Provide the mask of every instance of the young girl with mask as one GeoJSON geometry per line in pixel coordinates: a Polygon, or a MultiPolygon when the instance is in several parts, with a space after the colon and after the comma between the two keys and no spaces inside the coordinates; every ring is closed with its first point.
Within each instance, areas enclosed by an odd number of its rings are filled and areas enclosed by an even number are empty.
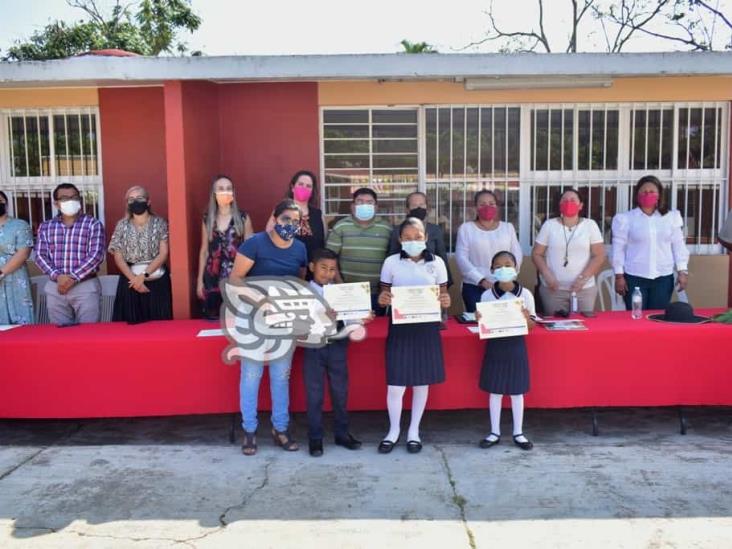
{"type": "MultiPolygon", "coordinates": [[[[529,391],[529,369],[527,349],[524,336],[503,337],[487,341],[478,387],[490,394],[489,401],[491,433],[480,442],[480,448],[489,448],[499,443],[501,435],[500,420],[503,395],[508,394],[511,398],[513,418],[513,442],[523,450],[531,450],[534,444],[523,435],[524,394],[529,391]]],[[[533,326],[536,315],[534,298],[530,291],[520,285],[516,280],[518,275],[516,257],[510,251],[500,251],[492,257],[491,265],[492,273],[496,281],[491,288],[483,293],[480,301],[484,302],[519,298],[525,303],[523,311],[530,330],[533,326]]]]}
{"type": "Polygon", "coordinates": [[[491,259],[498,250],[510,250],[517,260],[517,268],[521,268],[522,252],[514,227],[511,223],[500,221],[501,211],[496,195],[491,191],[484,189],[477,192],[474,198],[474,203],[476,210],[476,219],[462,224],[458,230],[456,249],[456,261],[463,278],[462,295],[466,311],[475,312],[475,303],[480,300],[482,293],[491,288],[495,280],[491,271],[491,259]]]}
{"type": "Polygon", "coordinates": [[[233,184],[230,178],[224,175],[216,175],[213,180],[207,209],[203,219],[196,292],[202,304],[204,316],[211,319],[218,318],[222,301],[219,286],[220,281],[227,279],[231,271],[238,248],[243,241],[251,236],[253,231],[250,217],[238,207],[233,184]]]}
{"type": "MultiPolygon", "coordinates": [[[[407,449],[409,453],[419,453],[422,448],[419,426],[427,401],[429,385],[443,382],[445,377],[439,321],[415,324],[390,324],[386,347],[387,401],[390,425],[389,431],[378,447],[379,453],[390,453],[400,437],[400,423],[403,397],[407,387],[413,387],[411,417],[407,438],[407,449]]],[[[447,292],[447,270],[443,260],[426,249],[426,231],[423,222],[416,218],[408,218],[398,227],[402,252],[390,256],[384,261],[380,278],[381,291],[378,299],[379,305],[386,307],[390,305],[392,296],[390,288],[400,286],[440,286],[440,305],[444,310],[450,307],[450,298],[447,292]]]]}

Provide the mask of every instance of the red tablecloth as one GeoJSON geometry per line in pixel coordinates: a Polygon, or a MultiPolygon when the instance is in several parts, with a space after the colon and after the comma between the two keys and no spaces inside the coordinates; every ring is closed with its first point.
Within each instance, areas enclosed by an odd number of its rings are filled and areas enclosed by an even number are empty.
{"type": "MultiPolygon", "coordinates": [[[[148,323],[134,326],[113,323],[61,328],[50,326],[28,326],[0,333],[0,418],[46,418],[143,416],[230,412],[238,410],[239,367],[224,365],[219,358],[226,341],[221,337],[197,337],[199,330],[217,328],[217,324],[197,320],[148,323]]],[[[715,324],[677,325],[630,319],[630,312],[605,313],[587,321],[587,332],[550,332],[539,326],[527,337],[531,374],[531,389],[527,397],[527,406],[552,408],[600,406],[732,405],[732,326],[715,324]]],[[[434,409],[487,408],[487,396],[477,386],[484,345],[462,325],[452,320],[442,333],[446,366],[446,382],[432,387],[427,407],[434,409]]],[[[349,407],[354,410],[385,409],[384,347],[387,330],[385,319],[378,319],[370,325],[367,341],[351,344],[349,352],[350,388],[349,407]]],[[[302,411],[305,405],[300,356],[297,352],[291,380],[291,410],[302,411]]],[[[261,409],[269,408],[269,391],[266,375],[261,388],[261,409]]]]}

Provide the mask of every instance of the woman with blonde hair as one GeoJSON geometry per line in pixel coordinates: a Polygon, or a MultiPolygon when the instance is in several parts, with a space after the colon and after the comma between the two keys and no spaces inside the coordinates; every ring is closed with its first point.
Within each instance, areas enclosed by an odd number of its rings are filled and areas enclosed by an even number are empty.
{"type": "Polygon", "coordinates": [[[241,243],[253,234],[251,219],[244,211],[238,208],[233,184],[230,178],[224,175],[216,175],[213,180],[207,210],[203,218],[197,285],[197,295],[202,303],[204,316],[213,319],[218,317],[222,301],[218,283],[228,278],[231,272],[238,249],[241,243]]]}
{"type": "Polygon", "coordinates": [[[108,250],[113,255],[115,263],[121,273],[116,296],[113,317],[113,321],[126,321],[132,324],[153,320],[172,320],[172,300],[170,276],[166,264],[169,252],[168,234],[168,224],[164,219],[152,213],[149,192],[143,186],[133,186],[125,193],[126,217],[118,222],[113,233],[108,250]]]}

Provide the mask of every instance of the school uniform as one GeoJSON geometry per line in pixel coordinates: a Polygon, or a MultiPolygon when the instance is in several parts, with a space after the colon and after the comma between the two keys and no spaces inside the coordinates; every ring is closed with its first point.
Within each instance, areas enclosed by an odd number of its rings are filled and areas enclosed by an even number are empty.
{"type": "MultiPolygon", "coordinates": [[[[529,389],[529,364],[525,336],[514,336],[510,337],[492,339],[487,342],[480,375],[479,386],[482,390],[495,394],[521,395],[527,393],[529,389]]],[[[492,288],[483,293],[481,300],[486,302],[519,298],[524,300],[524,305],[533,319],[536,315],[534,298],[530,291],[515,282],[513,290],[509,292],[502,291],[496,282],[492,288]]]]}
{"type": "MultiPolygon", "coordinates": [[[[388,385],[405,387],[436,384],[445,381],[444,364],[439,322],[393,325],[390,318],[389,331],[386,344],[386,376],[388,385]]],[[[448,278],[446,265],[441,258],[425,251],[419,261],[415,262],[403,252],[389,256],[384,262],[380,278],[381,284],[388,287],[438,285],[447,284],[448,278]]]]}
{"type": "MultiPolygon", "coordinates": [[[[349,430],[349,422],[347,410],[348,382],[347,354],[348,344],[348,338],[330,341],[326,345],[320,348],[304,348],[303,376],[306,394],[307,406],[308,438],[312,440],[321,440],[323,436],[322,413],[326,375],[328,380],[334,417],[334,433],[336,438],[348,438],[349,430]]],[[[323,287],[314,281],[309,281],[311,289],[319,295],[323,296],[323,287]]],[[[342,328],[342,322],[338,321],[338,328],[342,328]]]]}

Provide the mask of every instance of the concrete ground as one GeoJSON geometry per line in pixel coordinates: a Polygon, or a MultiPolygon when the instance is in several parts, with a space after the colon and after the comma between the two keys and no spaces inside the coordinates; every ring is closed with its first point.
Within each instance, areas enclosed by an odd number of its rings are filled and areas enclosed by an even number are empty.
{"type": "MultiPolygon", "coordinates": [[[[487,432],[487,412],[427,412],[423,425],[424,452],[410,456],[402,443],[388,456],[378,455],[375,448],[386,428],[386,413],[353,413],[353,432],[365,442],[363,450],[353,452],[327,444],[323,458],[310,458],[305,449],[293,454],[274,448],[264,429],[266,422],[260,427],[260,451],[256,457],[245,457],[227,439],[228,417],[208,416],[124,420],[30,421],[0,420],[0,548],[130,547],[135,549],[181,546],[200,548],[425,547],[687,548],[732,548],[732,408],[705,408],[688,410],[689,432],[681,437],[675,409],[600,410],[600,437],[591,437],[588,411],[528,411],[524,426],[536,445],[532,452],[523,452],[510,442],[510,412],[505,412],[501,445],[484,451],[476,445],[487,432]]],[[[295,432],[306,446],[304,417],[296,415],[295,432]]]]}

